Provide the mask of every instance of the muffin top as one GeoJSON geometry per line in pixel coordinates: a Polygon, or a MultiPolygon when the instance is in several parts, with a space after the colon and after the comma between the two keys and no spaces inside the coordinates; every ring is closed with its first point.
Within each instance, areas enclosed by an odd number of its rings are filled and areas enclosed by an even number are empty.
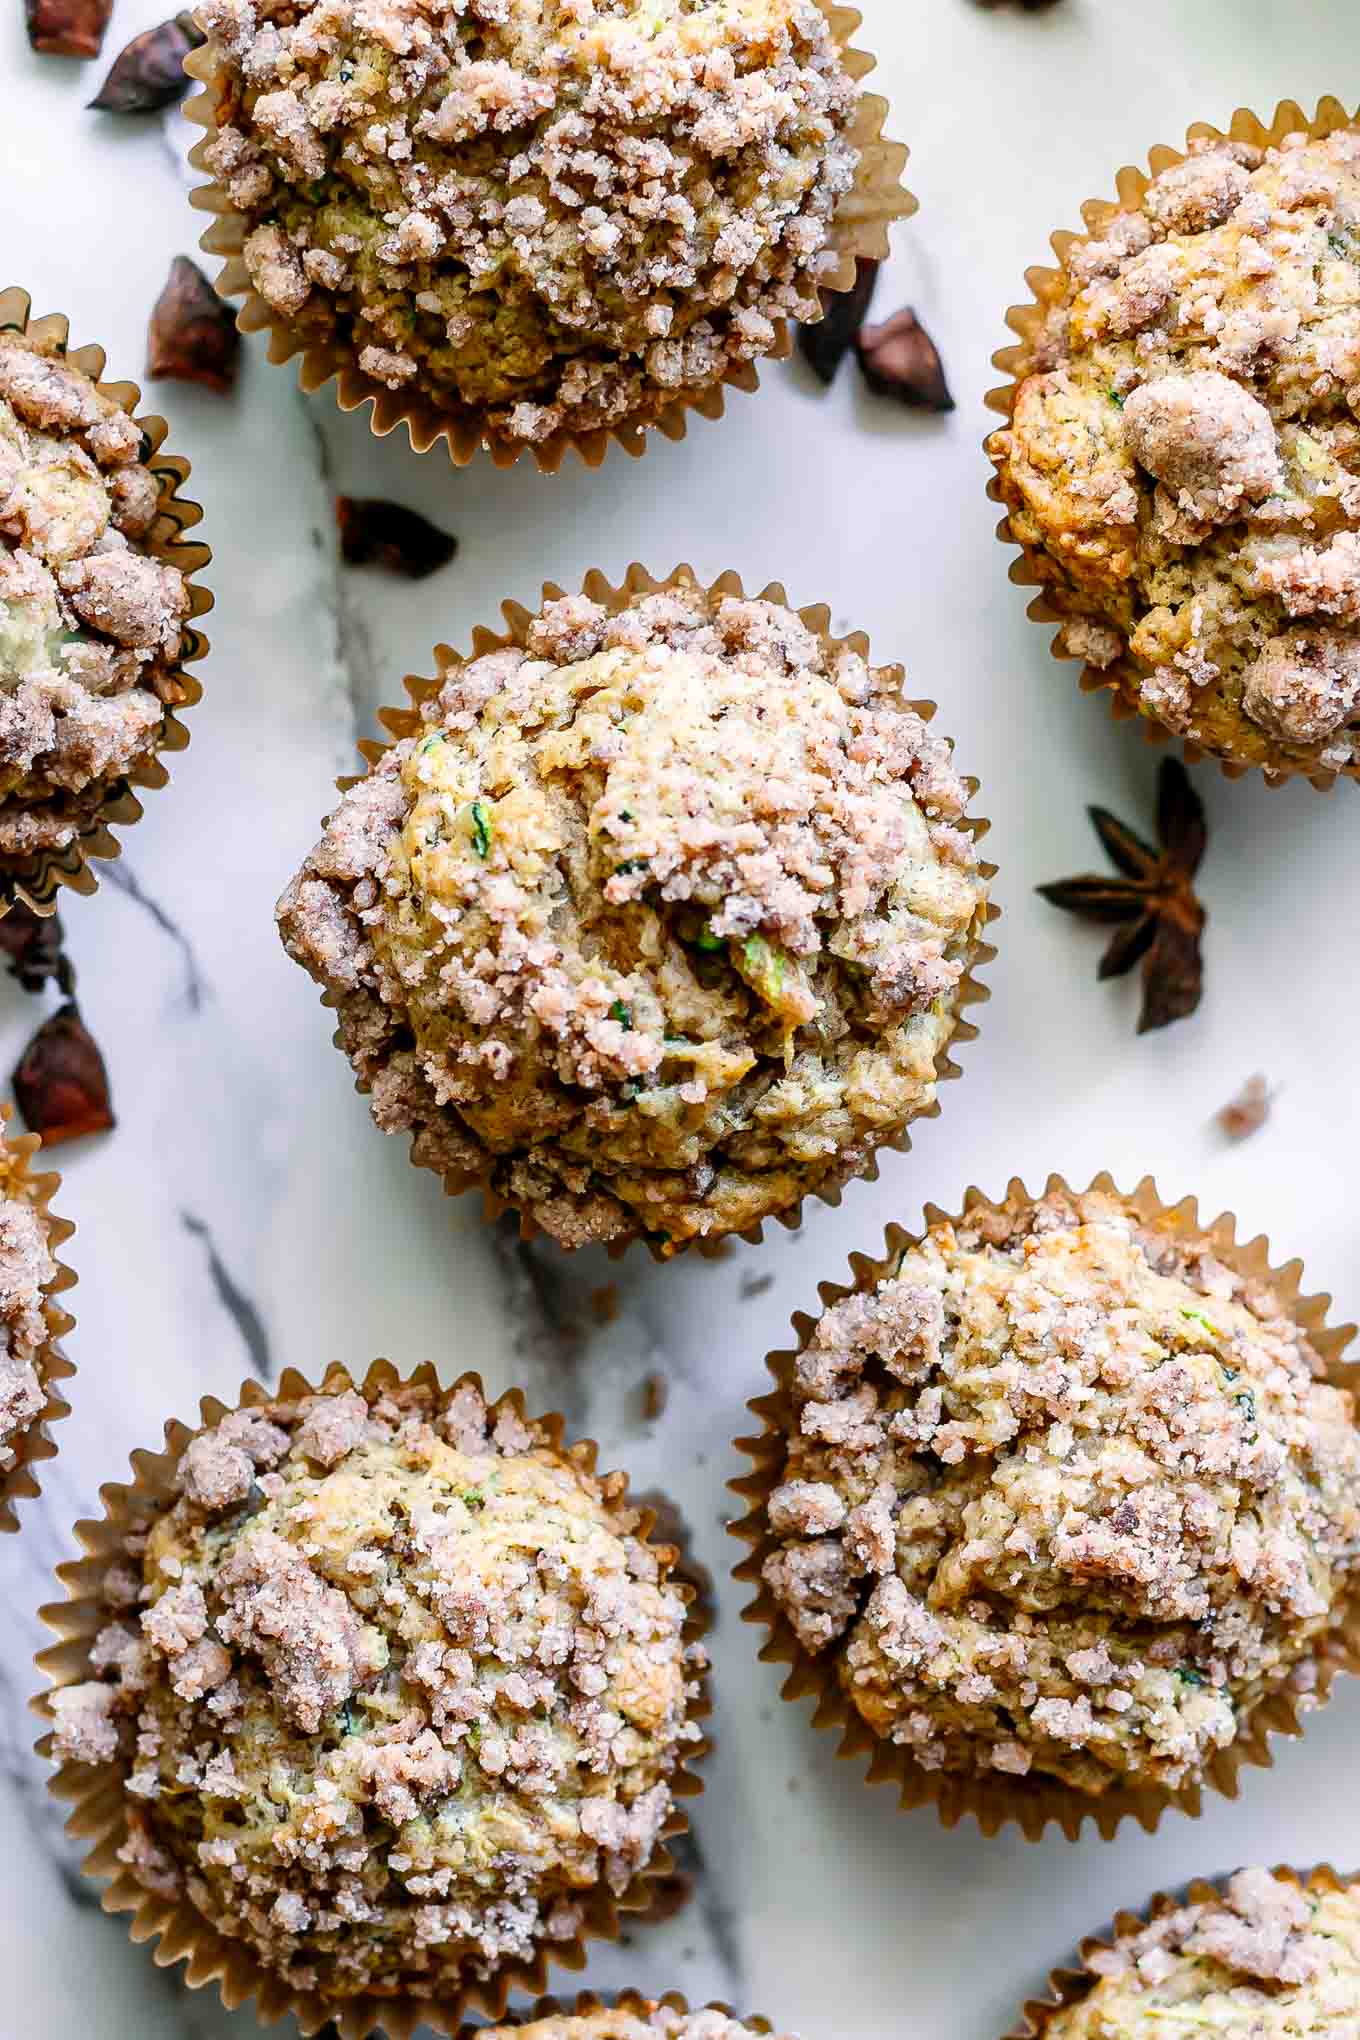
{"type": "Polygon", "coordinates": [[[1257,1868],[1236,1874],[1221,1898],[1182,1907],[1087,1959],[1100,1980],[1078,2003],[1054,2015],[1042,2028],[1046,2040],[1202,2040],[1325,2040],[1360,2030],[1360,1896],[1353,1887],[1340,1891],[1302,1887],[1284,1875],[1257,1868]]]}
{"type": "Polygon", "coordinates": [[[144,463],[151,449],[133,419],[57,349],[14,331],[0,332],[0,855],[66,846],[107,782],[117,778],[154,746],[163,718],[163,687],[179,654],[188,600],[181,572],[143,550],[158,510],[158,481],[144,463]]]}
{"type": "Polygon", "coordinates": [[[1154,177],[1138,209],[1120,210],[1064,254],[1061,297],[1027,352],[1011,425],[989,441],[1016,539],[1046,553],[1051,597],[1067,618],[1065,648],[1110,673],[1141,711],[1226,760],[1313,772],[1360,772],[1360,132],[1342,130],[1316,142],[1298,134],[1267,151],[1234,141],[1195,141],[1187,158],[1154,177]]]}
{"type": "Polygon", "coordinates": [[[0,1354],[0,1473],[13,1468],[19,1447],[47,1402],[42,1356],[50,1334],[45,1312],[46,1292],[58,1273],[50,1247],[50,1221],[34,1201],[31,1178],[8,1143],[0,1133],[0,1330],[4,1336],[0,1354]]]}
{"type": "Polygon", "coordinates": [[[934,1101],[938,1059],[956,1023],[956,990],[984,920],[986,890],[962,816],[968,794],[945,745],[902,698],[902,674],[832,645],[785,608],[685,588],[644,597],[616,616],[582,596],[551,602],[528,629],[526,645],[456,665],[421,711],[422,731],[397,743],[346,797],[278,909],[286,947],[337,999],[341,1040],[371,1091],[379,1125],[415,1131],[414,1155],[460,1185],[480,1179],[566,1245],[645,1235],[664,1246],[744,1228],[865,1165],[874,1147],[934,1101]]]}
{"type": "Polygon", "coordinates": [[[1268,1692],[1312,1688],[1315,1644],[1336,1624],[1360,1554],[1360,1443],[1349,1393],[1323,1383],[1320,1357],[1274,1295],[1219,1262],[1207,1237],[1177,1238],[1113,1195],[1054,1193],[935,1225],[874,1288],[828,1308],[795,1366],[787,1465],[767,1509],[777,1546],[764,1563],[765,1581],[807,1652],[832,1654],[845,1695],[869,1724],[931,1771],[1057,1780],[1093,1796],[1117,1785],[1177,1788],[1198,1777],[1268,1692]]]}
{"type": "Polygon", "coordinates": [[[651,1860],[672,1807],[671,1776],[700,1732],[689,1717],[704,1653],[684,1641],[685,1597],[668,1581],[673,1552],[644,1542],[618,1476],[596,1479],[505,1403],[492,1412],[466,1383],[450,1393],[396,1387],[371,1401],[351,1390],[239,1410],[191,1440],[177,1470],[178,1500],[135,1529],[104,1587],[110,1619],[91,1652],[91,1679],[53,1694],[55,1754],[82,1763],[118,1762],[127,1794],[128,1835],[120,1856],[150,1891],[183,1897],[294,1989],[340,1999],[362,1992],[428,1996],[578,1934],[592,1892],[623,1893],[651,1860]]]}
{"type": "Polygon", "coordinates": [[[484,2029],[481,2040],[659,2040],[749,2040],[755,2040],[756,2029],[738,2021],[717,2007],[682,2012],[664,2003],[648,2003],[638,2009],[605,2006],[589,2012],[553,2014],[521,2024],[484,2029]]]}
{"type": "Polygon", "coordinates": [[[777,320],[819,318],[818,282],[836,262],[826,249],[835,205],[852,185],[859,155],[846,138],[860,99],[817,0],[315,0],[208,0],[200,17],[223,57],[214,138],[205,159],[250,227],[243,251],[253,284],[272,309],[308,339],[349,348],[372,381],[476,414],[489,436],[516,445],[657,416],[775,345],[777,320]]]}

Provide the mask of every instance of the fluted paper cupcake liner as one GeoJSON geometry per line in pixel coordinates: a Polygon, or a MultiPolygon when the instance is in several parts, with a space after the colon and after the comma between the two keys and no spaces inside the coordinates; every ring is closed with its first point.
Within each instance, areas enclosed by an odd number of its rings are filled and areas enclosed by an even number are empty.
{"type": "MultiPolygon", "coordinates": [[[[789,1666],[781,1697],[815,1700],[814,1725],[840,1732],[839,1755],[866,1764],[868,1780],[893,1784],[905,1810],[932,1805],[947,1828],[971,1815],[989,1838],[1013,1820],[1029,1841],[1039,1841],[1050,1821],[1075,1842],[1088,1818],[1107,1841],[1131,1817],[1151,1833],[1168,1809],[1198,1816],[1204,1787],[1235,1798],[1242,1768],[1271,1766],[1270,1737],[1303,1733],[1300,1705],[1287,1691],[1266,1696],[1251,1712],[1245,1732],[1213,1755],[1200,1779],[1176,1789],[1151,1786],[1113,1788],[1096,1797],[1033,1772],[1026,1777],[965,1777],[922,1768],[906,1747],[878,1737],[847,1700],[832,1661],[818,1660],[804,1650],[761,1575],[765,1560],[777,1547],[766,1517],[769,1497],[783,1480],[794,1407],[790,1391],[796,1364],[819,1319],[801,1311],[791,1320],[799,1344],[766,1357],[776,1389],[748,1404],[764,1429],[735,1443],[755,1463],[753,1472],[729,1483],[750,1505],[748,1514],[730,1528],[751,1551],[734,1573],[757,1590],[742,1618],[767,1632],[760,1659],[789,1666]]],[[[1223,1265],[1271,1288],[1323,1360],[1327,1382],[1355,1392],[1360,1385],[1360,1367],[1341,1357],[1356,1327],[1327,1325],[1330,1296],[1301,1294],[1302,1263],[1296,1259],[1275,1267],[1265,1235],[1239,1243],[1233,1213],[1202,1224],[1194,1197],[1167,1206],[1147,1176],[1126,1196],[1104,1171],[1086,1188],[1130,1203],[1143,1224],[1177,1238],[1204,1236],[1223,1265]]],[[[1360,1578],[1345,1595],[1340,1622],[1314,1640],[1316,1682],[1309,1703],[1322,1705],[1338,1672],[1360,1673],[1360,1578]]],[[[923,1237],[889,1224],[882,1257],[850,1256],[851,1280],[818,1285],[823,1311],[854,1293],[869,1293],[923,1237]]],[[[957,1215],[927,1204],[924,1229],[1036,1199],[1017,1178],[998,1200],[970,1186],[957,1215]]],[[[1039,1194],[1076,1195],[1056,1173],[1039,1194]]]]}
{"type": "MultiPolygon", "coordinates": [[[[590,1941],[617,1939],[626,1924],[650,1914],[675,1862],[663,1845],[617,1897],[602,1884],[581,1898],[584,1921],[574,1940],[542,1946],[532,1959],[507,1962],[490,1977],[430,1998],[383,1996],[371,1992],[348,2000],[298,1991],[261,1965],[241,1942],[227,1938],[186,1900],[159,1896],[140,1884],[118,1858],[127,1833],[124,1775],[118,1763],[90,1765],[65,1762],[48,1782],[52,1794],[72,1807],[65,1830],[92,1846],[81,1867],[85,1875],[108,1883],[101,1900],[104,1912],[128,1914],[131,1940],[155,1943],[153,1958],[160,1968],[185,1963],[184,1982],[192,1990],[216,1983],[224,2006],[233,2012],[252,2000],[263,2024],[291,2013],[307,2037],[333,2024],[344,2040],[364,2040],[379,2029],[393,2040],[410,2040],[418,2027],[454,2037],[471,2011],[500,2019],[512,1991],[541,1994],[552,1964],[576,1971],[584,1967],[590,1941]]],[[[102,1487],[103,1516],[74,1526],[85,1556],[57,1569],[66,1597],[39,1610],[43,1621],[60,1639],[35,1658],[47,1688],[31,1705],[50,1724],[53,1692],[89,1678],[92,1641],[110,1617],[101,1593],[105,1575],[119,1560],[130,1522],[174,1501],[174,1476],[190,1440],[230,1412],[216,1397],[204,1397],[197,1429],[175,1420],[166,1423],[164,1450],[132,1453],[132,1480],[102,1487]]],[[[357,1383],[342,1365],[329,1366],[318,1385],[289,1367],[271,1389],[252,1379],[243,1382],[237,1409],[355,1389],[371,1403],[391,1390],[418,1387],[447,1397],[466,1385],[484,1394],[480,1376],[468,1371],[445,1390],[428,1362],[405,1374],[379,1359],[357,1383]]],[[[598,1447],[589,1438],[564,1444],[565,1420],[558,1412],[532,1419],[517,1388],[487,1404],[491,1419],[502,1409],[541,1427],[551,1448],[593,1475],[598,1447]]],[[[706,1738],[680,1759],[669,1785],[677,1801],[701,1793],[703,1780],[689,1767],[712,1747],[706,1738]]],[[[687,1605],[685,1640],[699,1642],[708,1627],[687,1584],[676,1584],[687,1605]]],[[[661,1831],[662,1842],[688,1830],[688,1816],[676,1804],[661,1831]]],[[[707,1680],[689,1718],[703,1721],[711,1711],[707,1680]]],[[[648,1540],[656,1518],[641,1507],[637,1535],[648,1540]]],[[[35,1745],[40,1755],[53,1755],[50,1731],[35,1745]]]]}
{"type": "MultiPolygon", "coordinates": [[[[1004,319],[1019,340],[994,352],[993,364],[1008,380],[986,394],[986,406],[1010,422],[1036,337],[1063,290],[1065,259],[1073,244],[1094,233],[1118,211],[1138,208],[1153,178],[1185,159],[1190,143],[1201,139],[1246,142],[1262,148],[1276,146],[1288,135],[1302,132],[1318,140],[1357,121],[1335,97],[1325,96],[1311,118],[1292,100],[1281,101],[1269,122],[1244,107],[1234,112],[1226,130],[1202,120],[1189,126],[1183,149],[1159,144],[1150,150],[1147,170],[1128,165],[1117,173],[1115,199],[1089,199],[1080,207],[1085,231],[1057,230],[1049,239],[1059,267],[1035,266],[1024,271],[1031,301],[1009,307],[1004,319]]],[[[1082,663],[1079,685],[1084,694],[1107,693],[1112,716],[1119,723],[1137,717],[1146,740],[1160,748],[1177,736],[1140,707],[1140,674],[1128,653],[1103,670],[1062,647],[1060,629],[1050,643],[1054,659],[1082,663]]],[[[1020,551],[1008,570],[1013,584],[1038,590],[1026,610],[1034,621],[1060,626],[1073,619],[1045,592],[1056,577],[1053,562],[1042,547],[1024,543],[1015,535],[1007,512],[996,527],[997,538],[1020,551]]],[[[1313,772],[1285,765],[1265,767],[1216,756],[1192,740],[1180,738],[1183,755],[1190,764],[1211,757],[1226,777],[1234,781],[1259,770],[1271,788],[1303,776],[1320,792],[1332,788],[1340,774],[1330,771],[1313,772]]],[[[1005,503],[996,474],[987,483],[990,500],[1005,503]]],[[[1360,778],[1359,764],[1347,769],[1345,776],[1360,778]]]]}
{"type": "MultiPolygon", "coordinates": [[[[269,331],[269,360],[282,365],[299,356],[299,385],[310,396],[335,380],[337,406],[346,413],[371,404],[371,428],[379,438],[404,425],[413,451],[424,454],[442,438],[454,466],[466,466],[483,447],[499,468],[513,465],[527,450],[543,473],[558,473],[569,450],[575,450],[588,468],[599,467],[613,444],[637,458],[646,451],[651,430],[675,441],[684,438],[690,412],[712,420],[724,415],[726,391],[754,392],[758,386],[757,363],[733,365],[718,384],[677,400],[647,426],[630,421],[582,432],[562,431],[530,447],[487,432],[483,413],[473,406],[443,407],[410,392],[393,391],[362,372],[351,349],[339,342],[311,343],[254,290],[241,252],[249,227],[218,182],[212,181],[192,192],[191,203],[216,217],[200,239],[204,252],[227,258],[216,280],[222,296],[244,300],[236,319],[241,332],[269,331]]],[[[890,224],[915,212],[918,203],[900,182],[909,151],[881,134],[889,103],[877,95],[863,94],[848,137],[861,153],[854,185],[837,209],[829,241],[838,266],[817,282],[820,291],[846,292],[854,285],[857,258],[885,259],[890,224]]],[[[185,71],[206,89],[185,104],[187,118],[208,131],[189,153],[194,168],[208,171],[204,153],[213,139],[222,69],[219,51],[211,41],[185,58],[185,71]]],[[[859,81],[877,66],[875,58],[850,44],[863,19],[857,8],[816,0],[831,27],[850,75],[859,81]]],[[[765,359],[786,359],[793,345],[787,321],[778,321],[776,340],[765,359]]]]}
{"type": "Polygon", "coordinates": [[[153,450],[147,463],[159,486],[159,504],[155,522],[137,549],[181,570],[191,601],[177,661],[166,675],[163,723],[152,752],[103,789],[98,806],[65,849],[36,851],[24,856],[0,857],[0,916],[19,900],[44,917],[53,913],[61,885],[86,895],[97,889],[97,878],[90,861],[118,857],[121,846],[114,833],[140,820],[144,808],[133,789],[159,789],[169,782],[160,754],[183,751],[190,739],[179,714],[201,699],[202,685],[185,669],[205,656],[209,642],[196,623],[213,607],[213,596],[192,578],[210,563],[209,546],[184,536],[202,520],[201,507],[180,493],[191,472],[188,460],[163,450],[169,427],[160,415],[138,412],[142,392],[134,382],[103,380],[107,354],[99,345],[68,347],[69,319],[58,313],[33,318],[29,293],[15,285],[0,291],[0,330],[16,330],[56,350],[67,363],[92,378],[102,395],[118,404],[148,437],[153,450]]]}
{"type": "MultiPolygon", "coordinates": [[[[629,1989],[603,1997],[590,1990],[580,1992],[572,2002],[553,1995],[542,1998],[530,2008],[512,2008],[504,2022],[518,2028],[549,2017],[583,2017],[606,2011],[624,2012],[643,2021],[663,2005],[682,2016],[688,2016],[693,2008],[679,1991],[668,1991],[658,1998],[648,1998],[635,1990],[629,1989]]],[[[712,2000],[701,2009],[715,2011],[759,2034],[773,2034],[776,2030],[769,2020],[759,2015],[739,2013],[726,2003],[712,2000]]],[[[467,2028],[461,2040],[475,2040],[475,2029],[467,2028]]]]}
{"type": "MultiPolygon", "coordinates": [[[[473,631],[471,652],[462,656],[443,643],[434,648],[435,678],[407,676],[404,682],[412,706],[379,710],[378,719],[395,743],[419,732],[421,706],[441,689],[451,669],[495,650],[523,646],[535,612],[512,600],[501,604],[506,627],[499,631],[480,626],[473,631]]],[[[686,564],[660,581],[635,562],[615,587],[598,568],[587,573],[579,591],[614,615],[650,594],[680,589],[745,599],[741,578],[730,569],[705,586],[686,564]]],[[[949,1043],[936,1061],[936,1083],[957,1079],[962,1073],[948,1050],[977,1038],[978,1028],[965,1017],[967,1009],[986,1002],[991,994],[975,974],[996,956],[994,946],[978,938],[955,995],[956,1021],[949,1043]]],[[[877,1155],[887,1151],[905,1152],[911,1145],[907,1126],[882,1141],[866,1168],[831,1174],[789,1209],[769,1215],[788,1230],[797,1230],[808,1197],[836,1208],[849,1182],[877,1180],[877,1155]]],[[[869,660],[869,639],[860,631],[838,638],[831,633],[831,612],[825,604],[797,610],[801,623],[835,650],[848,649],[869,660]]],[[[735,1237],[756,1245],[763,1237],[764,1219],[736,1233],[684,1242],[667,1249],[648,1239],[653,1258],[665,1261],[690,1248],[711,1259],[727,1250],[723,1242],[735,1237]]],[[[531,1239],[541,1230],[529,1214],[503,1203],[487,1181],[481,1185],[488,1220],[516,1209],[522,1238],[531,1239]]],[[[412,1160],[441,1174],[447,1195],[457,1195],[478,1185],[464,1176],[446,1175],[414,1153],[412,1160]]],[[[959,824],[979,843],[992,826],[987,819],[969,814],[959,824]]],[[[770,583],[755,598],[788,608],[789,599],[781,583],[770,583]]],[[[392,745],[368,740],[358,746],[371,769],[392,745]]],[[[929,699],[907,703],[928,723],[935,717],[937,705],[929,699]]],[[[544,583],[539,607],[566,594],[557,584],[544,583]]],[[[940,1107],[937,1095],[908,1125],[938,1116],[940,1107]]],[[[609,1242],[610,1257],[617,1258],[627,1251],[636,1236],[609,1242]]],[[[982,913],[978,933],[998,917],[1001,910],[989,901],[982,913]]],[[[990,882],[998,867],[980,861],[979,873],[990,882]]],[[[342,792],[357,783],[354,776],[336,782],[342,792]]],[[[979,781],[965,777],[970,798],[977,793],[979,781]]],[[[321,1003],[333,1010],[338,1000],[324,992],[321,1003]]],[[[360,1078],[355,1089],[364,1094],[370,1087],[360,1078]]]]}
{"type": "MultiPolygon", "coordinates": [[[[1008,2031],[1002,2040],[1043,2040],[1058,2014],[1079,2005],[1100,1979],[1089,1965],[1092,1958],[1111,1951],[1116,1944],[1136,1935],[1158,1919],[1185,1906],[1213,1902],[1222,1898],[1224,1882],[1196,1879],[1178,1894],[1156,1893],[1142,1912],[1119,1911],[1108,1934],[1088,1936],[1080,1945],[1075,1963],[1051,1971],[1047,1995],[1027,2000],[1020,2021],[1008,2031]]],[[[1272,1874],[1304,1892],[1334,1894],[1347,1890],[1355,1879],[1339,1876],[1328,1864],[1305,1874],[1286,1866],[1277,1866],[1272,1874]]]]}
{"type": "Polygon", "coordinates": [[[50,1434],[50,1427],[71,1413],[59,1386],[77,1372],[59,1342],[74,1327],[75,1319],[56,1299],[74,1286],[77,1276],[57,1258],[57,1250],[74,1235],[75,1225],[51,1212],[50,1203],[60,1190],[61,1178],[57,1172],[34,1173],[32,1165],[42,1145],[38,1135],[8,1133],[9,1107],[0,1105],[0,1198],[22,1199],[41,1215],[47,1230],[48,1245],[57,1266],[54,1278],[44,1288],[42,1310],[48,1332],[35,1362],[45,1400],[42,1409],[12,1445],[13,1464],[0,1475],[0,1533],[19,1529],[16,1503],[36,1497],[41,1489],[36,1469],[55,1456],[58,1448],[50,1434]]]}

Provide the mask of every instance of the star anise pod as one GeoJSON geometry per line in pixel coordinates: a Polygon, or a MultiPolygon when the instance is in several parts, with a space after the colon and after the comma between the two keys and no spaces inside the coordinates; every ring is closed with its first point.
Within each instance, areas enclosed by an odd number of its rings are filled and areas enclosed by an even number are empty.
{"type": "Polygon", "coordinates": [[[1086,919],[1118,928],[1100,963],[1101,980],[1124,974],[1143,961],[1144,994],[1138,1032],[1162,1027],[1195,1011],[1202,993],[1201,937],[1206,917],[1192,885],[1208,839],[1203,806],[1183,766],[1171,758],[1162,762],[1158,787],[1157,848],[1152,847],[1105,809],[1094,805],[1087,811],[1119,875],[1083,875],[1040,886],[1037,891],[1053,905],[1086,919]]]}

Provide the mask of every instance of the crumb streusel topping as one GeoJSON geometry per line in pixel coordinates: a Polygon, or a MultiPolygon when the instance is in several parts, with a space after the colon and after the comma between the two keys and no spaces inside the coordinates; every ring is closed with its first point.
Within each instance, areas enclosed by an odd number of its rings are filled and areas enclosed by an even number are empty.
{"type": "Polygon", "coordinates": [[[1046,555],[1050,597],[1066,617],[1065,648],[1111,675],[1141,711],[1224,759],[1315,772],[1360,772],[1360,131],[1345,129],[1317,142],[1291,135],[1278,150],[1204,139],[1152,181],[1139,209],[1121,211],[1064,257],[1064,293],[1029,352],[1011,424],[989,440],[1015,538],[1046,555]]]}
{"type": "Polygon", "coordinates": [[[58,1271],[50,1249],[50,1227],[42,1210],[34,1203],[27,1173],[18,1167],[12,1149],[0,1134],[0,1473],[8,1473],[15,1464],[18,1446],[40,1416],[47,1398],[42,1357],[50,1334],[44,1310],[47,1292],[58,1271]]]}
{"type": "Polygon", "coordinates": [[[200,17],[224,59],[215,137],[205,160],[249,225],[243,256],[259,295],[306,340],[343,345],[373,381],[477,412],[490,435],[518,445],[656,416],[773,347],[779,319],[816,319],[834,208],[852,185],[859,158],[847,137],[860,97],[816,0],[313,0],[207,0],[200,17]]]}
{"type": "Polygon", "coordinates": [[[140,549],[157,516],[159,484],[144,464],[144,436],[131,417],[78,368],[21,333],[0,332],[0,854],[16,855],[68,845],[97,803],[100,792],[153,749],[163,724],[163,684],[179,655],[188,600],[181,572],[140,549]]]}
{"type": "Polygon", "coordinates": [[[845,1695],[876,1733],[906,1746],[921,1767],[970,1775],[1045,1776],[1096,1796],[1113,1785],[1178,1787],[1201,1776],[1215,1751],[1234,1742],[1263,1697],[1284,1688],[1305,1699],[1315,1681],[1315,1646],[1338,1622],[1360,1555],[1360,1443],[1350,1393],[1326,1384],[1309,1339],[1272,1293],[1218,1262],[1206,1238],[1177,1239],[1106,1194],[1054,1195],[934,1226],[886,1280],[827,1309],[795,1370],[796,1430],[767,1517],[779,1547],[766,1558],[763,1577],[807,1652],[832,1655],[845,1695]]]}
{"type": "Polygon", "coordinates": [[[1261,1868],[1235,1874],[1221,1899],[1183,1906],[1087,1960],[1099,1980],[1078,2003],[1054,2015],[1044,2027],[1045,2040],[1204,2040],[1336,2040],[1360,2032],[1360,1894],[1352,1887],[1339,1892],[1310,1888],[1261,1868]]]}
{"type": "Polygon", "coordinates": [[[341,1037],[384,1129],[414,1131],[413,1157],[461,1185],[481,1180],[567,1245],[644,1235],[671,1243],[743,1229],[866,1166],[874,1149],[934,1101],[938,1062],[956,1023],[956,992],[985,919],[986,893],[949,748],[903,700],[900,669],[871,669],[854,651],[835,651],[784,607],[684,589],[647,596],[614,617],[584,596],[551,602],[530,627],[527,644],[457,665],[422,711],[423,733],[398,743],[346,797],[278,908],[285,946],[337,999],[341,1037]]]}
{"type": "Polygon", "coordinates": [[[92,1647],[90,1680],[54,1692],[54,1751],[60,1759],[121,1766],[130,1828],[121,1858],[150,1891],[182,1897],[295,1989],[343,1999],[361,1992],[428,1996],[578,1934],[593,1889],[622,1893],[651,1859],[672,1806],[672,1774],[701,1732],[690,1717],[705,1653],[683,1639],[685,1600],[669,1581],[670,1551],[644,1542],[620,1475],[596,1480],[505,1404],[491,1412],[469,1384],[447,1394],[400,1387],[370,1403],[353,1391],[236,1411],[189,1443],[177,1472],[178,1500],[135,1530],[104,1584],[110,1621],[92,1647]]]}
{"type": "Polygon", "coordinates": [[[621,2007],[605,2007],[586,2013],[553,2014],[521,2024],[486,2028],[480,2040],[755,2040],[755,2029],[712,2007],[683,2013],[663,2003],[655,2003],[638,2012],[621,2007]]]}

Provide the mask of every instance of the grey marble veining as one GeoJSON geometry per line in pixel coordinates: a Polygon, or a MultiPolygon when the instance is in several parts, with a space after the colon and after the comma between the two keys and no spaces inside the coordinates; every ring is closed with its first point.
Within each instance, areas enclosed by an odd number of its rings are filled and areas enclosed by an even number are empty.
{"type": "MultiPolygon", "coordinates": [[[[960,409],[941,420],[874,403],[849,372],[824,396],[796,363],[766,371],[761,394],[635,464],[616,454],[599,472],[457,471],[299,391],[249,340],[233,397],[167,384],[147,393],[193,462],[217,603],[191,743],[94,897],[64,907],[83,1002],[113,1072],[118,1131],[59,1153],[76,1270],[73,1411],[18,1536],[0,1540],[1,2040],[240,2040],[257,2026],[159,1970],[95,1904],[31,1746],[37,1611],[102,1483],[207,1393],[234,1399],[245,1376],[427,1359],[560,1410],[636,1487],[672,1496],[715,1591],[713,1749],[682,1868],[696,1886],[683,1910],[592,1958],[588,1980],[727,1997],[816,2040],[997,2040],[1026,1990],[1120,1904],[1244,1861],[1355,1856],[1357,1693],[1347,1690],[1235,1800],[1108,1846],[948,1832],[864,1785],[780,1688],[741,1618],[727,1488],[765,1353],[886,1222],[1016,1174],[1143,1173],[1267,1229],[1357,1316],[1355,801],[1201,778],[1210,810],[1208,988],[1202,1013],[1163,1037],[1134,1039],[1134,988],[1095,983],[1095,948],[1033,898],[1035,883],[1092,862],[1086,800],[1138,817],[1151,800],[1152,753],[1074,693],[1006,578],[979,448],[1002,310],[1080,200],[1193,118],[1337,88],[1343,0],[1064,0],[1042,15],[959,0],[863,0],[922,211],[900,230],[880,305],[912,301],[940,345],[960,409]],[[982,784],[1003,909],[992,1001],[938,1119],[841,1203],[717,1260],[569,1259],[456,1201],[370,1125],[312,987],[280,952],[271,907],[402,676],[540,586],[632,560],[784,582],[907,663],[982,784]],[[332,503],[337,489],[409,502],[459,536],[452,565],[418,587],[339,564],[332,503]],[[1281,1087],[1269,1128],[1244,1148],[1227,1148],[1208,1123],[1217,1105],[1258,1067],[1281,1087]],[[646,1418],[651,1376],[667,1384],[664,1411],[646,1418]]],[[[112,373],[139,373],[147,316],[173,256],[195,246],[182,116],[116,125],[84,110],[97,69],[30,55],[17,6],[1,24],[8,272],[108,347],[112,373]]],[[[0,1071],[9,1070],[42,1005],[0,977],[0,1071]]],[[[119,0],[107,51],[160,16],[164,0],[119,0]]]]}

